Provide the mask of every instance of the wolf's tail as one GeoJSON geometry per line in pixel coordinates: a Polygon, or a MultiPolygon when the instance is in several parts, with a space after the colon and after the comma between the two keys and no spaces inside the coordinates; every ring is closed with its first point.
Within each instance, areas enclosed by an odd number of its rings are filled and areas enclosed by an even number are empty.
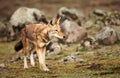
{"type": "Polygon", "coordinates": [[[22,41],[21,40],[14,46],[14,50],[17,52],[19,52],[23,47],[22,41]]]}

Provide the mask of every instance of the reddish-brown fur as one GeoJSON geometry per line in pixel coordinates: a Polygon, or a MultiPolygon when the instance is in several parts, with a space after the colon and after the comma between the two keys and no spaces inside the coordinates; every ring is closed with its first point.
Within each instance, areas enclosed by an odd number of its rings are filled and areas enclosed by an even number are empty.
{"type": "MultiPolygon", "coordinates": [[[[56,19],[54,25],[52,26],[49,24],[32,24],[28,25],[24,28],[22,29],[21,34],[22,41],[23,45],[23,52],[25,56],[24,59],[24,68],[28,68],[27,63],[26,57],[28,53],[28,50],[27,52],[30,43],[32,43],[34,46],[36,50],[38,57],[40,65],[40,68],[45,71],[49,71],[50,70],[46,67],[45,63],[45,59],[46,45],[49,43],[50,39],[50,34],[49,36],[50,32],[52,35],[57,34],[57,36],[55,35],[57,37],[63,38],[64,36],[64,35],[61,31],[60,27],[59,26],[59,19],[56,19]]],[[[34,65],[33,55],[31,54],[31,63],[33,67],[34,65]]],[[[32,54],[33,47],[30,51],[30,54],[31,52],[32,54]]]]}

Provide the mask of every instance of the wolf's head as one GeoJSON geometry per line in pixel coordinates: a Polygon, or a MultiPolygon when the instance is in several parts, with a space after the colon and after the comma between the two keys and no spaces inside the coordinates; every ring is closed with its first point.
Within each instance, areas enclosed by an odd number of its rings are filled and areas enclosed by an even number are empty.
{"type": "Polygon", "coordinates": [[[51,23],[50,30],[48,34],[49,34],[49,37],[56,37],[61,39],[65,38],[65,36],[62,32],[60,27],[59,22],[61,18],[62,17],[57,16],[57,17],[54,21],[54,23],[50,22],[51,23]]]}

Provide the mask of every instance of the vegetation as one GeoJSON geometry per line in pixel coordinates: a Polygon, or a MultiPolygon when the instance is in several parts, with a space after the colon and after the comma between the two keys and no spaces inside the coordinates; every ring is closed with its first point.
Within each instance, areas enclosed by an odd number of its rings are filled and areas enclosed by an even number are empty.
{"type": "Polygon", "coordinates": [[[6,66],[5,68],[0,68],[0,77],[3,78],[120,78],[120,56],[119,52],[120,51],[116,52],[116,49],[118,45],[116,44],[113,46],[105,46],[98,50],[94,50],[91,52],[85,50],[83,50],[87,52],[83,52],[79,51],[79,56],[82,56],[83,59],[87,60],[86,62],[68,63],[60,63],[59,61],[64,57],[68,55],[69,55],[74,52],[74,48],[76,47],[76,44],[72,45],[66,49],[62,50],[64,51],[58,54],[52,55],[50,56],[52,57],[47,57],[46,60],[47,60],[47,64],[51,71],[49,72],[44,72],[39,69],[38,62],[36,62],[36,67],[32,68],[29,62],[29,69],[23,69],[23,60],[20,60],[12,62],[10,60],[16,56],[17,55],[23,56],[20,54],[22,53],[17,53],[15,54],[13,50],[13,45],[17,42],[14,42],[4,43],[4,46],[2,42],[0,44],[0,64],[5,62],[6,66]],[[113,47],[112,49],[110,48],[113,47]]]}

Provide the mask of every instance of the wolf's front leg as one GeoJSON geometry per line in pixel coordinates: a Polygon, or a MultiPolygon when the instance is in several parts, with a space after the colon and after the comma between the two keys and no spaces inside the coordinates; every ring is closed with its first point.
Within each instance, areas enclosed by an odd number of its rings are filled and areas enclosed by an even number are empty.
{"type": "Polygon", "coordinates": [[[36,48],[36,51],[38,56],[40,67],[43,71],[48,71],[50,70],[46,67],[45,60],[45,53],[43,51],[43,46],[41,49],[38,45],[36,48]]]}
{"type": "Polygon", "coordinates": [[[30,57],[30,62],[33,67],[35,67],[34,57],[33,56],[33,52],[31,52],[30,57]]]}
{"type": "Polygon", "coordinates": [[[28,68],[27,59],[27,47],[28,49],[27,40],[26,39],[22,39],[23,47],[24,59],[24,68],[28,68]]]}
{"type": "Polygon", "coordinates": [[[49,71],[49,70],[46,65],[45,60],[46,50],[46,46],[45,46],[43,47],[42,48],[42,52],[41,52],[43,59],[43,68],[45,71],[49,71]]]}

